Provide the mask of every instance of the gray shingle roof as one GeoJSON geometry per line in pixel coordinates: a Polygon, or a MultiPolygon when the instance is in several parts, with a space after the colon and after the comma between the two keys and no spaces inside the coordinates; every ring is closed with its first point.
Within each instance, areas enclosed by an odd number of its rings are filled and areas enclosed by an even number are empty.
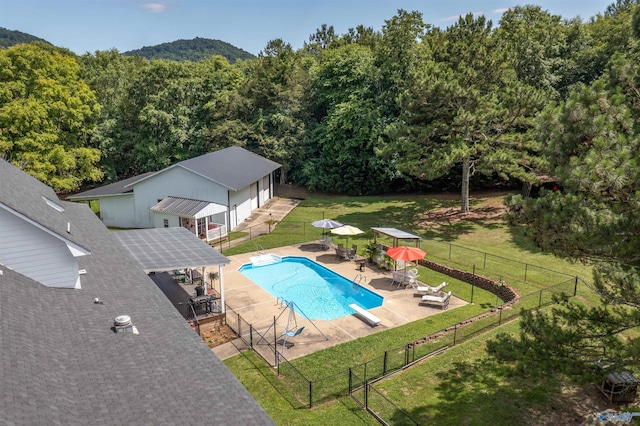
{"type": "MultiPolygon", "coordinates": [[[[75,224],[78,238],[91,249],[91,255],[79,257],[79,266],[88,272],[82,276],[82,289],[49,288],[2,266],[0,278],[0,375],[2,382],[0,389],[0,423],[16,425],[51,424],[77,425],[159,425],[196,424],[263,425],[273,423],[260,406],[190,327],[135,261],[129,257],[117,239],[86,206],[60,201],[67,214],[80,220],[75,224]],[[141,334],[115,333],[111,329],[115,317],[128,314],[141,334]],[[93,303],[98,297],[104,304],[93,303]]],[[[6,202],[16,198],[31,199],[33,190],[53,196],[52,192],[3,164],[0,169],[0,200],[6,202]],[[10,175],[14,189],[4,180],[10,175]]],[[[44,221],[56,211],[45,209],[44,221]]]]}
{"type": "Polygon", "coordinates": [[[78,213],[77,208],[67,208],[58,198],[55,192],[49,187],[4,160],[0,158],[0,203],[22,216],[37,223],[48,230],[59,238],[70,242],[88,250],[85,244],[86,238],[80,232],[77,226],[83,215],[78,213]],[[61,207],[65,207],[63,211],[58,211],[48,205],[46,199],[61,207]]]}

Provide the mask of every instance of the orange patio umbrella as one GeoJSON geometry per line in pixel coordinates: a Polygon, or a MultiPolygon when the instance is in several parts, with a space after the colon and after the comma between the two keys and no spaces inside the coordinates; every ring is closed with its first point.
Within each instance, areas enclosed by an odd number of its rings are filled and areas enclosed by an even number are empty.
{"type": "Polygon", "coordinates": [[[406,262],[419,260],[424,258],[427,253],[417,247],[403,246],[399,246],[391,248],[386,251],[386,255],[397,261],[401,260],[405,262],[404,268],[406,273],[406,262]]]}
{"type": "Polygon", "coordinates": [[[426,256],[427,253],[417,247],[405,246],[396,247],[390,248],[386,251],[386,255],[397,261],[399,260],[406,261],[414,261],[422,259],[426,256]]]}

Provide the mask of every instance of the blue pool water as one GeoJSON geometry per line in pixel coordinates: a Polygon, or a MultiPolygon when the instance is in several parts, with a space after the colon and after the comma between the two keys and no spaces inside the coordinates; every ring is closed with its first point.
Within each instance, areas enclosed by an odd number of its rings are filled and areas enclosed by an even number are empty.
{"type": "Polygon", "coordinates": [[[244,275],[276,298],[281,297],[290,302],[294,302],[301,311],[308,317],[315,320],[331,320],[355,313],[348,305],[355,303],[366,309],[382,306],[383,297],[347,279],[317,263],[309,259],[301,257],[290,256],[282,258],[281,262],[263,266],[244,265],[238,270],[244,275]]]}

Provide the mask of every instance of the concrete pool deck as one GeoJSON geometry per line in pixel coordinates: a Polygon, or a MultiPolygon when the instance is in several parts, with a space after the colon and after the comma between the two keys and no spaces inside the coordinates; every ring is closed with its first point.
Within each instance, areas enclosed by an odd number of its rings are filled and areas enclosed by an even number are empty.
{"type": "MultiPolygon", "coordinates": [[[[412,289],[399,288],[391,283],[391,272],[380,270],[374,265],[371,269],[367,263],[362,273],[359,269],[359,265],[355,262],[336,259],[334,250],[321,250],[317,241],[267,250],[270,255],[307,257],[350,280],[354,280],[360,274],[367,278],[359,283],[382,296],[384,300],[383,305],[368,311],[381,320],[380,325],[372,326],[357,315],[350,315],[333,320],[313,320],[313,324],[297,311],[295,315],[296,324],[290,324],[290,329],[306,326],[303,333],[287,341],[295,345],[283,350],[285,358],[292,359],[345,342],[426,318],[444,311],[440,307],[434,306],[419,305],[419,298],[412,289]]],[[[225,302],[229,306],[256,330],[262,333],[268,330],[269,342],[282,339],[281,334],[286,330],[289,314],[287,309],[283,314],[283,307],[276,298],[237,271],[243,264],[250,263],[250,257],[258,254],[254,252],[230,256],[231,264],[224,268],[225,302]],[[273,328],[274,318],[277,318],[275,333],[273,328]]],[[[448,310],[468,303],[452,295],[448,310]]],[[[229,356],[233,352],[227,347],[213,350],[222,358],[229,356]]],[[[425,283],[434,286],[440,283],[425,283]]],[[[398,345],[409,343],[399,341],[398,345]]],[[[255,349],[261,352],[259,344],[255,349]]],[[[283,349],[280,344],[279,352],[283,349]]]]}

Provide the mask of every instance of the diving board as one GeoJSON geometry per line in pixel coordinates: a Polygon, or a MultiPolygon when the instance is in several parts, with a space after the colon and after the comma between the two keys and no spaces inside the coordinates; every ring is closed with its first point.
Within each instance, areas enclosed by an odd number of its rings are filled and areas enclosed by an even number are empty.
{"type": "Polygon", "coordinates": [[[272,254],[264,254],[262,255],[249,257],[253,266],[263,266],[281,262],[282,258],[280,256],[272,254]]]}
{"type": "Polygon", "coordinates": [[[350,308],[357,312],[356,313],[367,321],[371,326],[375,326],[379,324],[381,321],[380,319],[368,311],[356,304],[350,304],[349,307],[350,308]]]}

